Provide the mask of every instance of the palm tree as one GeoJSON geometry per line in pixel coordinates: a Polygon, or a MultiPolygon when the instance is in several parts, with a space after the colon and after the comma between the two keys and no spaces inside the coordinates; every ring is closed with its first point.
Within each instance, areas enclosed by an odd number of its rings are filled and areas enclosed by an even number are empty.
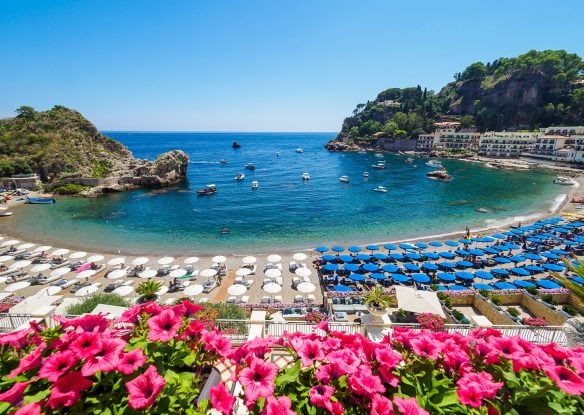
{"type": "Polygon", "coordinates": [[[138,300],[139,303],[145,303],[143,302],[153,301],[157,299],[157,293],[161,288],[163,284],[158,281],[151,280],[145,281],[140,283],[136,288],[136,292],[141,296],[138,300]]]}

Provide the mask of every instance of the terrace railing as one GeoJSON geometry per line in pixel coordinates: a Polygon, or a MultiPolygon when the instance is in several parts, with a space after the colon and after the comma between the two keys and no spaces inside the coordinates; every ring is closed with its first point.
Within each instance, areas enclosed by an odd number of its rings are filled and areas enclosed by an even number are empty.
{"type": "Polygon", "coordinates": [[[33,316],[29,314],[18,314],[4,313],[0,313],[0,333],[12,331],[18,329],[23,326],[30,321],[33,320],[33,316]]]}

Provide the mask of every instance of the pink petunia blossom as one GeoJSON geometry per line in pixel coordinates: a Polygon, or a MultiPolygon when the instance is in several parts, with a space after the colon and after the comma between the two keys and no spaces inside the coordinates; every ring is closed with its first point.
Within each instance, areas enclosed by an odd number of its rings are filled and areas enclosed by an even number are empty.
{"type": "Polygon", "coordinates": [[[580,395],[584,394],[584,379],[570,369],[563,366],[552,366],[544,368],[544,370],[548,377],[554,381],[563,391],[570,395],[580,395]]]}
{"type": "Polygon", "coordinates": [[[499,390],[504,384],[503,382],[494,382],[491,374],[486,372],[473,373],[475,372],[466,374],[457,381],[457,393],[461,403],[477,408],[481,407],[483,398],[493,399],[499,390]]]}
{"type": "Polygon", "coordinates": [[[14,406],[21,402],[23,398],[23,394],[25,390],[28,386],[30,382],[15,382],[11,388],[4,392],[0,394],[0,402],[7,402],[14,406]]]}
{"type": "Polygon", "coordinates": [[[24,405],[17,410],[13,415],[40,415],[41,413],[41,406],[38,402],[35,402],[24,405]]]}
{"type": "Polygon", "coordinates": [[[202,333],[201,340],[204,343],[207,350],[212,351],[218,354],[223,357],[227,357],[230,353],[232,348],[231,342],[224,336],[219,332],[215,330],[211,331],[204,330],[202,333]]]}
{"type": "Polygon", "coordinates": [[[394,415],[394,409],[391,401],[382,395],[378,394],[372,395],[370,410],[370,415],[394,415]]]}
{"type": "Polygon", "coordinates": [[[41,365],[42,359],[42,352],[46,349],[46,344],[43,342],[34,350],[26,356],[19,360],[19,366],[10,372],[10,373],[7,377],[11,379],[20,374],[29,370],[36,368],[41,365]]]}
{"type": "Polygon", "coordinates": [[[148,340],[155,342],[158,341],[167,342],[175,336],[182,323],[182,319],[169,309],[165,309],[156,316],[149,319],[147,323],[150,329],[148,336],[148,340]]]}
{"type": "Polygon", "coordinates": [[[307,341],[300,342],[294,345],[296,351],[302,362],[302,366],[307,367],[312,366],[315,362],[324,359],[324,354],[321,348],[321,343],[317,341],[309,340],[305,340],[307,341]]]}
{"type": "Polygon", "coordinates": [[[158,374],[155,366],[151,365],[144,373],[133,380],[126,383],[126,389],[128,390],[129,398],[129,406],[134,409],[143,409],[152,405],[156,399],[156,398],[165,386],[166,382],[164,378],[158,374]]]}
{"type": "Polygon", "coordinates": [[[70,343],[69,348],[76,354],[79,359],[84,359],[89,358],[94,355],[100,352],[102,348],[102,344],[101,337],[100,333],[94,332],[83,332],[75,337],[75,339],[70,343]]]}
{"type": "Polygon", "coordinates": [[[163,309],[158,303],[154,301],[151,301],[140,305],[140,309],[141,313],[143,313],[147,314],[152,317],[159,315],[163,310],[163,309]]]}
{"type": "Polygon", "coordinates": [[[111,322],[106,318],[104,314],[100,313],[98,314],[86,314],[82,316],[73,318],[69,318],[62,316],[53,316],[53,319],[59,323],[63,328],[78,328],[83,331],[94,332],[104,332],[111,322]]]}
{"type": "Polygon", "coordinates": [[[419,336],[409,341],[413,352],[418,356],[433,359],[437,359],[440,352],[440,346],[429,336],[419,336]]]}
{"type": "Polygon", "coordinates": [[[81,372],[83,376],[89,376],[93,375],[99,371],[104,372],[110,372],[116,370],[120,361],[122,352],[126,345],[126,342],[121,339],[113,338],[104,338],[101,343],[101,349],[88,357],[82,367],[81,372]]]}
{"type": "Polygon", "coordinates": [[[353,392],[359,395],[369,396],[378,393],[384,393],[385,389],[379,377],[371,373],[370,369],[363,367],[360,371],[353,375],[348,378],[348,382],[349,386],[353,392]]]}
{"type": "Polygon", "coordinates": [[[173,312],[177,315],[182,316],[189,318],[189,317],[193,316],[203,309],[203,307],[188,300],[183,300],[182,302],[172,307],[173,312]]]}
{"type": "Polygon", "coordinates": [[[430,415],[430,413],[424,409],[420,407],[416,399],[412,398],[403,399],[399,397],[394,397],[393,401],[402,415],[430,415]]]}
{"type": "Polygon", "coordinates": [[[143,366],[147,359],[140,348],[138,348],[126,353],[123,353],[121,358],[117,366],[117,370],[123,373],[128,375],[133,373],[139,368],[143,366]]]}
{"type": "Polygon", "coordinates": [[[319,381],[326,384],[330,383],[331,379],[335,379],[345,374],[339,369],[338,365],[326,364],[318,367],[315,374],[315,378],[319,381]]]}
{"type": "Polygon", "coordinates": [[[28,340],[29,336],[33,334],[35,330],[28,329],[24,329],[5,333],[0,333],[0,346],[7,345],[11,346],[17,350],[21,350],[28,344],[28,340]]]}
{"type": "Polygon", "coordinates": [[[79,371],[75,371],[67,374],[59,379],[53,384],[49,398],[47,402],[48,406],[53,409],[62,406],[68,407],[74,405],[80,398],[80,393],[85,390],[91,387],[93,383],[81,375],[79,371]]]}
{"type": "Polygon", "coordinates": [[[68,350],[62,352],[56,353],[49,356],[43,363],[38,374],[39,378],[47,378],[51,382],[56,382],[58,378],[67,372],[78,362],[78,359],[73,352],[68,350]]]}
{"type": "Polygon", "coordinates": [[[327,357],[330,363],[335,367],[335,371],[341,375],[346,374],[352,374],[357,372],[362,363],[361,359],[355,354],[353,350],[347,349],[343,349],[341,350],[337,350],[329,353],[327,357]]]}
{"type": "Polygon", "coordinates": [[[250,359],[249,366],[243,369],[240,373],[239,381],[244,388],[245,396],[245,404],[249,407],[255,403],[260,397],[266,398],[272,396],[274,392],[274,380],[277,374],[278,367],[274,364],[254,357],[250,359]]]}
{"type": "Polygon", "coordinates": [[[234,404],[236,400],[234,396],[233,396],[228,392],[224,383],[221,383],[211,388],[210,393],[212,407],[220,412],[224,415],[231,415],[233,411],[234,404]]]}
{"type": "Polygon", "coordinates": [[[332,413],[332,405],[331,398],[335,392],[335,388],[331,386],[325,385],[316,385],[311,388],[309,392],[309,398],[311,403],[319,408],[323,408],[332,413]]]}
{"type": "Polygon", "coordinates": [[[291,410],[291,400],[287,396],[283,396],[276,398],[270,396],[266,400],[265,407],[261,414],[264,415],[297,415],[295,411],[291,410]]]}

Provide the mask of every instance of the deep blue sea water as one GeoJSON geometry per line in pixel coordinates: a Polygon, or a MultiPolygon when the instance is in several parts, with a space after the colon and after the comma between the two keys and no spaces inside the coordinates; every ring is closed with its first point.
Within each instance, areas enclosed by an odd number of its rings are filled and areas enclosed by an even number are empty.
{"type": "Polygon", "coordinates": [[[178,186],[156,191],[140,190],[93,199],[61,198],[52,206],[25,206],[15,210],[11,225],[18,235],[31,240],[40,239],[94,250],[145,253],[201,254],[210,253],[255,253],[309,248],[318,244],[378,242],[464,230],[466,225],[476,228],[496,225],[510,218],[547,212],[564,189],[552,184],[553,173],[542,171],[519,172],[488,169],[478,164],[453,160],[443,161],[455,180],[445,183],[428,180],[424,174],[430,170],[419,157],[410,165],[403,156],[383,154],[388,170],[382,171],[370,168],[380,159],[373,153],[328,153],[322,146],[335,135],[331,133],[137,133],[110,132],[106,134],[126,144],[136,157],[153,159],[160,153],[173,149],[182,149],[190,155],[188,181],[178,186]],[[210,183],[216,184],[219,190],[214,196],[198,197],[195,191],[210,183]],[[372,191],[379,184],[390,189],[386,194],[372,191]],[[305,184],[301,179],[302,172],[309,172],[312,179],[305,184]],[[261,186],[258,191],[251,191],[251,180],[257,180],[261,186]],[[245,163],[255,163],[256,171],[243,170],[245,163]],[[232,140],[238,140],[242,146],[238,151],[231,148],[232,140]],[[244,181],[238,182],[233,179],[240,172],[247,174],[244,181]],[[339,183],[340,175],[350,176],[350,184],[339,183]],[[229,235],[219,233],[224,226],[230,229],[229,235]],[[369,179],[362,178],[363,171],[370,171],[369,179]],[[220,159],[229,160],[227,165],[218,164],[220,159]],[[296,153],[295,148],[304,148],[303,154],[296,153]],[[478,213],[479,208],[487,209],[489,213],[478,213]]]}

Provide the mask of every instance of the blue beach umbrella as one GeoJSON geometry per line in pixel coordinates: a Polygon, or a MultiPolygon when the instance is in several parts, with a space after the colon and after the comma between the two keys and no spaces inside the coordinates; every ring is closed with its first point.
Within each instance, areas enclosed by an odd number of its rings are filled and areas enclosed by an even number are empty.
{"type": "Polygon", "coordinates": [[[360,252],[357,256],[357,259],[361,261],[369,261],[371,258],[371,256],[367,254],[361,253],[360,252]]]}
{"type": "Polygon", "coordinates": [[[467,287],[466,287],[458,285],[452,285],[447,288],[452,291],[459,291],[466,290],[469,288],[467,287]]]}
{"type": "Polygon", "coordinates": [[[377,264],[368,263],[364,265],[363,266],[362,268],[367,271],[370,272],[378,271],[379,268],[377,264]]]}
{"type": "Polygon", "coordinates": [[[335,252],[340,252],[344,251],[344,247],[342,246],[335,246],[331,249],[335,252]]]}
{"type": "Polygon", "coordinates": [[[374,244],[369,244],[371,245],[367,245],[366,248],[367,249],[371,251],[379,250],[379,246],[374,244]]]}
{"type": "Polygon", "coordinates": [[[557,264],[549,264],[547,263],[542,265],[543,268],[551,271],[560,272],[564,270],[565,269],[561,266],[557,264]]]}
{"type": "Polygon", "coordinates": [[[388,255],[383,253],[376,253],[372,255],[374,256],[373,257],[379,260],[381,260],[383,261],[388,259],[388,255]]]}
{"type": "Polygon", "coordinates": [[[567,251],[559,249],[551,249],[550,252],[552,252],[554,254],[562,256],[567,255],[568,253],[567,251]]]}
{"type": "Polygon", "coordinates": [[[498,254],[498,251],[490,247],[487,247],[482,249],[485,253],[492,254],[498,254]]]}
{"type": "Polygon", "coordinates": [[[479,256],[480,256],[484,255],[484,251],[479,249],[471,249],[467,251],[472,255],[479,256]]]}
{"type": "Polygon", "coordinates": [[[516,280],[512,283],[516,286],[520,288],[526,288],[535,287],[536,285],[528,281],[522,280],[516,280]]]}
{"type": "Polygon", "coordinates": [[[450,282],[455,281],[455,276],[453,275],[454,274],[441,272],[437,274],[437,277],[442,281],[446,282],[450,282]]]}
{"type": "Polygon", "coordinates": [[[350,252],[356,253],[361,252],[361,247],[359,246],[352,245],[354,246],[349,246],[348,249],[350,252]]]}
{"type": "Polygon", "coordinates": [[[541,256],[533,253],[525,253],[524,256],[527,259],[532,260],[536,260],[536,261],[544,259],[541,256]]]}
{"type": "Polygon", "coordinates": [[[411,276],[414,281],[419,283],[426,284],[430,282],[431,280],[429,276],[423,273],[416,273],[411,276]]]}
{"type": "Polygon", "coordinates": [[[344,262],[349,263],[354,261],[354,257],[350,256],[352,255],[348,255],[344,254],[346,255],[341,255],[340,254],[339,259],[344,262]]]}
{"type": "Polygon", "coordinates": [[[395,273],[397,274],[392,274],[391,277],[395,282],[404,283],[408,282],[412,279],[411,278],[402,274],[399,274],[395,273]]]}
{"type": "Polygon", "coordinates": [[[509,250],[513,250],[520,249],[520,247],[518,245],[514,244],[507,244],[506,247],[509,250]]]}
{"type": "Polygon", "coordinates": [[[404,255],[400,253],[390,253],[390,257],[395,260],[403,261],[404,259],[404,255]]]}
{"type": "Polygon", "coordinates": [[[443,258],[446,259],[454,259],[455,257],[455,255],[453,253],[449,252],[440,252],[438,255],[443,258]]]}
{"type": "Polygon", "coordinates": [[[499,275],[509,275],[509,272],[507,270],[498,268],[492,268],[490,271],[491,273],[499,275]]]}
{"type": "Polygon", "coordinates": [[[349,279],[356,282],[361,282],[365,281],[365,276],[358,274],[353,273],[349,275],[349,279]]]}
{"type": "Polygon", "coordinates": [[[518,255],[514,255],[514,256],[509,257],[509,261],[510,260],[515,263],[521,262],[525,261],[525,258],[521,256],[518,255]]]}
{"type": "Polygon", "coordinates": [[[385,280],[386,278],[386,276],[380,273],[371,273],[369,276],[374,279],[379,280],[385,280]]]}
{"type": "Polygon", "coordinates": [[[545,279],[541,279],[536,281],[537,285],[543,288],[548,289],[555,289],[560,288],[562,287],[558,284],[550,280],[545,279]]]}
{"type": "Polygon", "coordinates": [[[504,245],[495,245],[491,247],[496,250],[501,252],[506,250],[508,249],[506,244],[504,245]]]}
{"type": "Polygon", "coordinates": [[[329,249],[328,247],[324,246],[319,246],[315,248],[316,251],[320,253],[323,253],[328,251],[329,249]]]}
{"type": "Polygon", "coordinates": [[[526,265],[528,266],[524,266],[523,268],[531,272],[537,273],[538,272],[543,272],[544,270],[544,268],[539,266],[533,265],[526,265]]]}
{"type": "Polygon", "coordinates": [[[414,244],[416,245],[415,246],[421,249],[426,249],[429,245],[423,242],[418,242],[414,244]]]}
{"type": "Polygon", "coordinates": [[[474,273],[475,277],[477,277],[486,280],[491,280],[495,277],[489,272],[485,271],[477,271],[474,273]]]}
{"type": "Polygon", "coordinates": [[[386,272],[393,273],[397,272],[399,269],[396,265],[392,264],[388,264],[383,266],[382,265],[382,270],[386,272]]]}
{"type": "Polygon", "coordinates": [[[537,243],[537,244],[541,243],[541,240],[539,238],[535,237],[530,237],[532,238],[527,238],[526,241],[533,243],[537,243]]]}
{"type": "Polygon", "coordinates": [[[481,238],[479,238],[481,243],[482,242],[489,243],[495,241],[495,237],[485,236],[481,238]]]}
{"type": "Polygon", "coordinates": [[[411,260],[412,260],[416,261],[421,260],[421,255],[417,253],[411,252],[409,252],[404,255],[407,257],[411,260]]]}
{"type": "Polygon", "coordinates": [[[497,257],[493,258],[493,260],[498,263],[504,264],[512,262],[509,259],[505,257],[497,257]]]}
{"type": "Polygon", "coordinates": [[[522,268],[516,267],[510,269],[510,273],[521,276],[528,276],[530,275],[529,271],[526,270],[522,268]]]}
{"type": "Polygon", "coordinates": [[[336,260],[336,256],[328,254],[321,256],[321,258],[322,260],[327,261],[332,261],[336,260]]]}
{"type": "Polygon", "coordinates": [[[389,251],[397,249],[397,246],[392,244],[384,244],[383,247],[389,251]]]}
{"type": "Polygon", "coordinates": [[[345,264],[344,267],[345,270],[350,272],[354,272],[358,271],[360,266],[357,264],[347,263],[349,264],[345,264]]]}
{"type": "Polygon", "coordinates": [[[455,249],[455,253],[460,256],[466,256],[470,255],[470,252],[466,250],[461,249],[457,249],[456,251],[455,249]]]}
{"type": "Polygon", "coordinates": [[[501,290],[510,289],[517,289],[515,288],[517,287],[512,284],[507,282],[503,282],[499,281],[500,282],[496,282],[492,285],[496,288],[501,290]]]}
{"type": "Polygon", "coordinates": [[[423,252],[421,255],[426,258],[428,259],[435,260],[439,259],[439,255],[433,252],[423,252]]]}
{"type": "Polygon", "coordinates": [[[474,279],[474,275],[471,273],[463,271],[459,271],[455,273],[455,275],[456,277],[462,280],[472,280],[474,279]]]}
{"type": "Polygon", "coordinates": [[[415,264],[411,263],[407,263],[403,266],[409,271],[416,272],[420,271],[420,268],[415,264]]]}
{"type": "Polygon", "coordinates": [[[326,271],[330,271],[332,272],[337,270],[338,269],[338,265],[336,264],[328,263],[323,266],[323,267],[326,271]]]}
{"type": "Polygon", "coordinates": [[[543,252],[539,254],[542,256],[548,259],[556,260],[560,257],[552,253],[548,252],[543,252]]]}
{"type": "Polygon", "coordinates": [[[468,239],[463,239],[459,240],[460,243],[466,245],[473,243],[472,242],[472,240],[468,239]]]}
{"type": "Polygon", "coordinates": [[[455,268],[456,264],[455,264],[451,262],[443,262],[438,264],[439,267],[445,269],[451,269],[455,268]]]}
{"type": "Polygon", "coordinates": [[[430,246],[437,247],[441,247],[442,245],[442,243],[438,241],[433,241],[429,243],[430,246]]]}
{"type": "Polygon", "coordinates": [[[457,264],[457,266],[467,268],[471,267],[474,265],[469,261],[459,261],[455,264],[457,264]]]}
{"type": "Polygon", "coordinates": [[[494,289],[494,287],[488,284],[480,283],[474,283],[473,286],[475,289],[480,290],[489,290],[489,291],[494,289]]]}
{"type": "Polygon", "coordinates": [[[578,276],[576,276],[570,279],[577,284],[584,285],[584,278],[578,276]]]}
{"type": "Polygon", "coordinates": [[[442,285],[438,285],[437,287],[438,291],[446,291],[449,289],[446,286],[442,285]]]}
{"type": "Polygon", "coordinates": [[[333,291],[342,292],[352,292],[353,290],[352,288],[347,286],[338,284],[333,287],[333,291]]]}
{"type": "Polygon", "coordinates": [[[494,238],[503,240],[506,239],[506,236],[502,234],[496,234],[492,235],[493,237],[494,238]]]}
{"type": "Polygon", "coordinates": [[[430,271],[434,271],[438,269],[438,267],[436,264],[427,262],[422,265],[423,270],[424,269],[430,271]]]}

